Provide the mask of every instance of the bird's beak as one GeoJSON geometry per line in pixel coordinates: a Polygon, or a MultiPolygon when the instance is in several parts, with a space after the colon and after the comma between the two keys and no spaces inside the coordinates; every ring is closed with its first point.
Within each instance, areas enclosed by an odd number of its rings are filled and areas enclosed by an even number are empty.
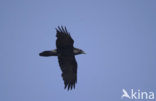
{"type": "Polygon", "coordinates": [[[83,50],[82,54],[86,54],[83,50]]]}

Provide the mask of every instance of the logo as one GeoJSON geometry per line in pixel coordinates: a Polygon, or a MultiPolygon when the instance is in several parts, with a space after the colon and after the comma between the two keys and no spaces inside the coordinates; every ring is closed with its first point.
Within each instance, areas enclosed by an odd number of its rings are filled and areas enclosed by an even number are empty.
{"type": "Polygon", "coordinates": [[[124,98],[131,99],[144,99],[153,100],[154,98],[154,92],[150,91],[151,92],[141,91],[139,88],[138,90],[130,89],[130,92],[126,91],[126,89],[122,89],[122,94],[121,98],[124,99],[124,98]]]}

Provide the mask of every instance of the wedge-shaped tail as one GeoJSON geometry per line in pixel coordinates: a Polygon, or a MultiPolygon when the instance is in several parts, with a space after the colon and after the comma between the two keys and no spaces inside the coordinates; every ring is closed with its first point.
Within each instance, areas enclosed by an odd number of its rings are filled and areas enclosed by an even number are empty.
{"type": "Polygon", "coordinates": [[[44,51],[42,52],[38,55],[46,57],[51,56],[57,56],[57,52],[55,51],[44,51]]]}

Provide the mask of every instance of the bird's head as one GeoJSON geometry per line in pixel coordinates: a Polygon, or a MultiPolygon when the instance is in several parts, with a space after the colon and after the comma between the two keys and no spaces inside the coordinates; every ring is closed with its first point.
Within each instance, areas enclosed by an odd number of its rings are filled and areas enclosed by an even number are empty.
{"type": "Polygon", "coordinates": [[[85,54],[86,54],[84,51],[78,48],[74,48],[73,53],[75,54],[73,55],[85,54]]]}

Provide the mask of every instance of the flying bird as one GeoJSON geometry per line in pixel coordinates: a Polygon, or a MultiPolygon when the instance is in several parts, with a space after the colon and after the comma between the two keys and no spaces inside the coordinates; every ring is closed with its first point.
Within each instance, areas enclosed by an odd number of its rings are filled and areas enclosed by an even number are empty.
{"type": "Polygon", "coordinates": [[[57,36],[56,44],[56,48],[57,49],[44,51],[38,54],[41,56],[47,57],[50,56],[57,56],[58,58],[59,65],[62,72],[62,76],[64,83],[64,89],[66,89],[67,87],[68,90],[74,88],[75,88],[75,84],[77,83],[77,63],[75,57],[75,55],[84,54],[86,53],[82,50],[78,48],[73,47],[74,41],[71,36],[69,32],[67,31],[66,27],[61,26],[61,28],[59,25],[57,29],[56,27],[56,38],[57,36]]]}

